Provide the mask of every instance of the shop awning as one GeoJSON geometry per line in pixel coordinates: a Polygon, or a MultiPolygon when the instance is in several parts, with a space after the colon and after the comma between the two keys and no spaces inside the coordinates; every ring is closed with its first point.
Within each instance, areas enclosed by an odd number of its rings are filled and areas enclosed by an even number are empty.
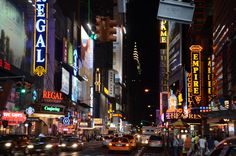
{"type": "Polygon", "coordinates": [[[85,108],[92,108],[92,107],[85,103],[79,103],[79,105],[85,108]]]}

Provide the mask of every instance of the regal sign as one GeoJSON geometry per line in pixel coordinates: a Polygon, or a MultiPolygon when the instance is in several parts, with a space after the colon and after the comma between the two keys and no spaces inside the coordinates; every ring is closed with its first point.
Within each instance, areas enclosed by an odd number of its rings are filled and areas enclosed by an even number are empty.
{"type": "Polygon", "coordinates": [[[58,92],[46,91],[45,89],[43,92],[43,98],[45,102],[45,100],[48,101],[62,101],[63,100],[62,93],[58,92]]]}
{"type": "Polygon", "coordinates": [[[48,4],[47,0],[35,0],[34,20],[34,48],[33,67],[33,73],[38,76],[41,76],[46,74],[47,72],[47,67],[48,41],[48,4]]]}

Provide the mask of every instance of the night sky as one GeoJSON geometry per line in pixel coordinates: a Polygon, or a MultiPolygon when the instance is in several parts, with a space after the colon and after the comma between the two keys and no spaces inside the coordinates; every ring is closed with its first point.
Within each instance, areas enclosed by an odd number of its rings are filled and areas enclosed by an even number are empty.
{"type": "MultiPolygon", "coordinates": [[[[138,99],[136,102],[135,107],[138,107],[135,113],[139,113],[139,115],[134,118],[140,117],[141,118],[136,120],[142,119],[147,120],[154,120],[154,115],[152,119],[148,117],[149,114],[155,112],[155,108],[159,108],[158,98],[159,92],[158,88],[159,80],[159,51],[158,44],[159,40],[158,35],[158,21],[156,17],[157,13],[158,3],[156,0],[131,0],[128,6],[128,11],[127,18],[128,26],[127,31],[129,35],[131,43],[135,41],[137,42],[138,51],[142,69],[141,80],[139,83],[139,89],[134,90],[141,93],[136,93],[138,99]],[[151,89],[148,94],[143,93],[145,88],[151,89]],[[153,109],[147,109],[147,105],[151,104],[153,109]]],[[[129,45],[133,48],[133,44],[129,45]]]]}

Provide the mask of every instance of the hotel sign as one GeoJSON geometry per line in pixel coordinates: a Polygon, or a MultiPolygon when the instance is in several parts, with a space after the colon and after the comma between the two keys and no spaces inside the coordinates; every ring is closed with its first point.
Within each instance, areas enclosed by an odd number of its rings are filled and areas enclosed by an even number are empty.
{"type": "Polygon", "coordinates": [[[41,76],[46,74],[47,72],[47,67],[48,43],[48,4],[47,0],[35,0],[34,19],[34,45],[33,43],[34,48],[33,67],[33,73],[38,76],[41,76]]]}
{"type": "Polygon", "coordinates": [[[201,55],[202,47],[199,45],[193,45],[190,47],[191,53],[191,66],[192,82],[192,96],[194,96],[197,103],[198,104],[200,103],[201,99],[201,55]]]}

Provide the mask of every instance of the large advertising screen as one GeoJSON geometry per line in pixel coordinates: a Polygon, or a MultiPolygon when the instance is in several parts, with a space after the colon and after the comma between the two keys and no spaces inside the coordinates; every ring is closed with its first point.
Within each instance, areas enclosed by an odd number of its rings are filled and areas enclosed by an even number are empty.
{"type": "Polygon", "coordinates": [[[61,88],[61,92],[62,92],[68,95],[69,93],[69,85],[70,75],[68,71],[66,69],[62,68],[62,77],[61,88]]]}
{"type": "Polygon", "coordinates": [[[24,13],[17,8],[17,7],[6,0],[0,0],[0,52],[0,58],[1,60],[5,60],[11,64],[18,68],[22,68],[24,66],[24,62],[26,59],[26,49],[27,35],[27,30],[25,27],[27,24],[25,16],[24,18],[24,13]]]}
{"type": "Polygon", "coordinates": [[[94,41],[91,39],[89,37],[84,28],[81,25],[81,49],[79,58],[80,60],[79,74],[83,77],[84,81],[84,83],[82,83],[83,93],[83,95],[80,95],[81,101],[87,104],[89,104],[91,99],[91,94],[90,87],[93,86],[93,52],[94,41]]]}

